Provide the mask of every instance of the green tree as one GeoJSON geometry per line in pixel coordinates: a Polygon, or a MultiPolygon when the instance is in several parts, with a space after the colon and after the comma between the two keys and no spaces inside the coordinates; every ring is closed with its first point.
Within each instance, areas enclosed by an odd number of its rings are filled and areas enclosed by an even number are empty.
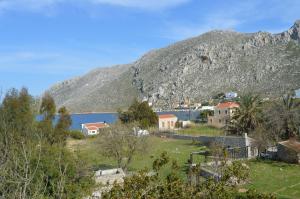
{"type": "Polygon", "coordinates": [[[59,118],[55,127],[54,132],[56,134],[54,134],[56,142],[66,143],[65,142],[67,137],[69,133],[69,129],[72,123],[72,120],[70,115],[66,108],[67,107],[62,107],[58,110],[59,116],[59,118]]]}
{"type": "Polygon", "coordinates": [[[20,92],[16,89],[12,89],[8,91],[6,95],[0,108],[5,116],[6,123],[12,131],[17,131],[19,134],[19,136],[29,136],[26,134],[30,133],[30,128],[31,128],[34,121],[34,116],[31,107],[33,98],[29,94],[27,89],[26,88],[22,88],[20,92]]]}
{"type": "Polygon", "coordinates": [[[148,104],[147,102],[140,102],[136,100],[135,99],[127,111],[124,111],[118,110],[119,118],[122,123],[127,123],[138,122],[140,127],[143,128],[148,128],[157,125],[158,121],[158,117],[157,115],[148,104]]]}
{"type": "Polygon", "coordinates": [[[42,119],[39,123],[39,127],[42,137],[47,140],[48,143],[53,144],[57,143],[57,140],[55,134],[56,133],[54,128],[53,127],[53,122],[55,118],[56,108],[56,106],[54,100],[50,94],[48,93],[46,93],[42,98],[42,100],[40,108],[40,114],[42,118],[42,119]]]}
{"type": "Polygon", "coordinates": [[[275,131],[279,138],[283,139],[287,139],[291,137],[298,136],[300,136],[299,132],[300,120],[300,102],[295,99],[295,94],[294,92],[290,92],[283,96],[280,101],[275,102],[270,104],[265,110],[264,112],[265,118],[265,122],[266,128],[270,131],[275,131]]]}
{"type": "Polygon", "coordinates": [[[200,117],[202,121],[208,121],[208,116],[213,116],[214,112],[213,110],[205,110],[200,112],[200,117]]]}
{"type": "MultiPolygon", "coordinates": [[[[38,122],[31,118],[36,118],[30,105],[31,98],[26,89],[22,89],[19,93],[16,89],[12,89],[7,93],[5,98],[2,103],[0,101],[0,194],[0,198],[19,198],[21,199],[34,198],[32,199],[41,198],[53,199],[58,198],[81,198],[90,194],[91,190],[94,186],[93,173],[80,158],[75,156],[62,145],[52,145],[52,143],[40,136],[40,128],[36,127],[38,122]]],[[[48,130],[44,125],[43,131],[46,133],[52,132],[53,128],[51,124],[48,130]]],[[[66,124],[61,126],[65,128],[66,124]]]]}
{"type": "Polygon", "coordinates": [[[40,108],[40,114],[42,114],[43,118],[43,120],[52,121],[54,119],[56,111],[56,107],[55,102],[51,95],[48,93],[46,93],[42,98],[42,102],[40,108]]]}
{"type": "Polygon", "coordinates": [[[106,129],[98,136],[101,152],[105,156],[115,159],[118,167],[121,168],[126,172],[135,155],[145,152],[147,148],[147,137],[143,136],[137,136],[135,130],[135,124],[126,124],[118,123],[106,129]]]}
{"type": "Polygon", "coordinates": [[[235,110],[233,115],[232,120],[227,127],[227,130],[232,133],[235,134],[252,133],[254,130],[259,124],[261,120],[261,101],[258,95],[254,95],[250,93],[241,96],[239,103],[240,107],[235,110]]]}

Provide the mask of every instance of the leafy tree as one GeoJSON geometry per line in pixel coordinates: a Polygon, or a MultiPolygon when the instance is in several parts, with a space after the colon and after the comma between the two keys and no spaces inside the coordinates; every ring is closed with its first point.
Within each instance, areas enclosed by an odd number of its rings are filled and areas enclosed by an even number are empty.
{"type": "Polygon", "coordinates": [[[22,88],[20,92],[16,89],[12,89],[8,91],[4,98],[1,106],[0,107],[1,110],[5,116],[4,118],[6,123],[6,125],[8,125],[12,132],[18,131],[19,135],[17,136],[29,136],[26,134],[30,133],[30,128],[31,128],[34,121],[34,117],[33,113],[31,109],[32,98],[29,94],[26,88],[22,88]]]}
{"type": "Polygon", "coordinates": [[[54,100],[50,94],[48,93],[46,93],[42,98],[42,100],[40,108],[40,113],[42,117],[42,119],[39,124],[39,127],[42,137],[46,139],[48,143],[52,144],[52,145],[56,143],[61,143],[61,141],[57,139],[56,133],[57,133],[53,127],[53,122],[55,118],[56,108],[56,106],[54,100]]]}
{"type": "Polygon", "coordinates": [[[138,122],[140,127],[143,128],[149,128],[149,127],[157,125],[158,121],[158,117],[157,115],[149,106],[147,102],[139,102],[136,100],[135,99],[129,108],[128,111],[124,111],[118,110],[119,118],[122,123],[127,123],[138,122]]]}
{"type": "MultiPolygon", "coordinates": [[[[37,122],[33,119],[35,116],[30,105],[31,98],[26,89],[22,89],[19,93],[16,89],[12,89],[7,93],[5,98],[0,105],[0,192],[0,198],[18,198],[22,199],[31,198],[45,198],[49,199],[60,198],[82,198],[89,194],[94,185],[94,181],[92,177],[93,173],[87,168],[85,163],[71,153],[62,145],[52,145],[52,143],[40,136],[40,128],[37,128],[37,122]]],[[[50,132],[54,129],[51,124],[48,130],[45,126],[42,130],[46,133],[50,132]]]]}
{"type": "Polygon", "coordinates": [[[56,107],[55,102],[51,95],[48,93],[46,93],[42,98],[42,102],[40,108],[40,114],[44,115],[43,116],[43,120],[52,122],[53,118],[54,119],[56,111],[56,107]]]}
{"type": "Polygon", "coordinates": [[[69,132],[69,129],[72,123],[72,120],[70,115],[66,108],[67,107],[61,107],[58,111],[59,114],[59,118],[54,130],[55,134],[55,138],[56,142],[60,142],[64,143],[65,142],[69,132]]]}
{"type": "Polygon", "coordinates": [[[236,109],[232,118],[232,120],[228,126],[227,125],[227,130],[232,133],[235,134],[252,133],[254,130],[259,124],[261,120],[261,114],[260,116],[261,110],[261,101],[258,95],[254,95],[250,93],[241,96],[239,104],[240,104],[240,107],[236,109]]]}
{"type": "Polygon", "coordinates": [[[283,96],[280,101],[275,102],[270,104],[266,108],[264,112],[265,118],[265,124],[266,128],[270,131],[276,132],[277,136],[282,139],[287,139],[291,137],[298,136],[300,136],[299,132],[300,120],[300,102],[298,101],[294,98],[295,94],[294,91],[293,93],[289,93],[283,96]]]}
{"type": "Polygon", "coordinates": [[[145,152],[147,145],[147,138],[144,136],[137,136],[135,130],[135,124],[127,124],[117,123],[109,128],[105,129],[98,137],[101,148],[101,152],[106,156],[115,159],[118,167],[123,169],[126,172],[133,158],[136,154],[145,152]]]}
{"type": "Polygon", "coordinates": [[[202,121],[208,121],[208,116],[213,116],[214,112],[213,110],[205,110],[200,112],[200,117],[202,121]]]}

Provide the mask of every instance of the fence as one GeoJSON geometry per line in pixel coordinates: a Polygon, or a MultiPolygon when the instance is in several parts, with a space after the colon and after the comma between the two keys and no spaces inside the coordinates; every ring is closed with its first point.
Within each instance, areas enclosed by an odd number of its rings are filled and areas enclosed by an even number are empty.
{"type": "Polygon", "coordinates": [[[158,132],[154,134],[160,137],[164,137],[168,138],[186,140],[191,140],[199,142],[204,145],[209,145],[213,143],[219,144],[228,150],[229,156],[233,158],[233,159],[242,158],[247,158],[256,156],[256,154],[255,147],[251,147],[251,138],[247,137],[237,136],[200,136],[182,135],[171,132],[158,132]]]}

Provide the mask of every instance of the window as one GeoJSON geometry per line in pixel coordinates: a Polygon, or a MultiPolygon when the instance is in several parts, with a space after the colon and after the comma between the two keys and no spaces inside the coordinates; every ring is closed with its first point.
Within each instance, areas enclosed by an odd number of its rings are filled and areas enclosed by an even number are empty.
{"type": "Polygon", "coordinates": [[[219,109],[219,114],[221,114],[221,111],[219,109]]]}
{"type": "Polygon", "coordinates": [[[168,121],[168,128],[170,128],[170,121],[168,121]]]}
{"type": "Polygon", "coordinates": [[[174,125],[174,121],[171,121],[171,127],[175,126],[174,125]]]}
{"type": "Polygon", "coordinates": [[[228,114],[228,112],[229,111],[225,110],[225,114],[228,114]]]}
{"type": "Polygon", "coordinates": [[[165,123],[163,121],[162,123],[162,127],[164,128],[165,127],[165,123]]]}
{"type": "Polygon", "coordinates": [[[219,123],[223,122],[221,121],[223,120],[219,119],[219,123]]]}

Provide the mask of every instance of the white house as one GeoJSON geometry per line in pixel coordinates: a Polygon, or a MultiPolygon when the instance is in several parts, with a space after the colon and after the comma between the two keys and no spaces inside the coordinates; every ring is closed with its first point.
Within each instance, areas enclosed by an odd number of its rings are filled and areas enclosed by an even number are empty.
{"type": "Polygon", "coordinates": [[[226,93],[225,94],[225,98],[230,99],[238,97],[238,94],[235,92],[228,92],[226,93]]]}
{"type": "Polygon", "coordinates": [[[171,130],[175,128],[175,125],[178,119],[174,114],[162,114],[164,115],[159,115],[159,130],[171,130]]]}
{"type": "Polygon", "coordinates": [[[210,110],[214,111],[214,106],[203,106],[199,109],[202,111],[206,110],[210,110]]]}
{"type": "Polygon", "coordinates": [[[106,123],[102,122],[99,122],[95,123],[88,123],[82,124],[82,133],[87,136],[94,135],[95,135],[99,134],[100,130],[101,129],[109,127],[110,126],[106,123]]]}

